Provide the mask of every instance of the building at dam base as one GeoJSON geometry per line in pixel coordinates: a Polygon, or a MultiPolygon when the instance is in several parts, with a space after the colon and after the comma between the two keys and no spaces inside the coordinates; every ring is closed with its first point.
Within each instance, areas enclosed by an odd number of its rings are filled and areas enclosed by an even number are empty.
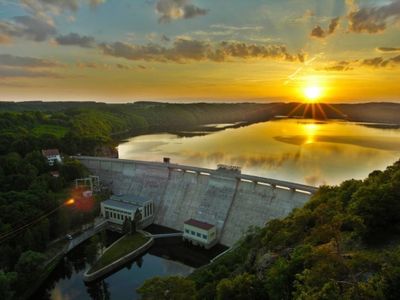
{"type": "Polygon", "coordinates": [[[264,226],[269,220],[286,216],[296,207],[301,207],[311,196],[316,191],[315,187],[272,179],[242,174],[235,168],[220,168],[216,170],[173,164],[167,162],[163,163],[93,157],[78,156],[74,158],[81,161],[89,170],[93,174],[100,177],[102,184],[109,187],[115,195],[134,195],[152,202],[154,206],[154,223],[160,225],[183,231],[185,221],[192,219],[215,226],[218,241],[227,246],[232,246],[247,231],[250,226],[264,226]]]}
{"type": "Polygon", "coordinates": [[[113,195],[107,200],[101,202],[101,216],[106,219],[113,223],[118,225],[122,225],[126,219],[133,221],[135,217],[135,214],[140,213],[139,229],[145,227],[149,225],[153,222],[154,208],[153,201],[133,194],[128,194],[124,195],[118,194],[117,195],[113,195]]]}
{"type": "Polygon", "coordinates": [[[213,246],[218,242],[216,226],[215,225],[193,219],[190,219],[184,222],[183,231],[183,239],[188,241],[194,244],[194,245],[198,245],[202,246],[207,249],[211,248],[213,246]]]}

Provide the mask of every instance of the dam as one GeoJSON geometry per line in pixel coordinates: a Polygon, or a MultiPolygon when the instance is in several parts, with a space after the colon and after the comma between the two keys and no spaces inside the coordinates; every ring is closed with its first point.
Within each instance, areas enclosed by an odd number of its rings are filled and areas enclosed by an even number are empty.
{"type": "Polygon", "coordinates": [[[242,174],[239,168],[221,165],[215,170],[181,165],[168,162],[154,162],[82,156],[74,156],[94,175],[99,176],[103,185],[109,187],[114,194],[133,194],[153,201],[155,208],[153,223],[182,231],[185,220],[194,219],[216,225],[219,242],[224,245],[231,246],[240,239],[250,226],[263,226],[271,219],[286,217],[294,208],[303,206],[317,188],[310,186],[273,179],[242,174]]]}

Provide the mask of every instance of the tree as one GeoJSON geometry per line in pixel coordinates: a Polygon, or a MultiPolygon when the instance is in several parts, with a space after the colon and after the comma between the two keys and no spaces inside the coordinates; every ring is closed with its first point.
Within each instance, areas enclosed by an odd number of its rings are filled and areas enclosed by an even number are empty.
{"type": "Polygon", "coordinates": [[[193,281],[179,276],[173,276],[169,277],[155,277],[146,281],[137,291],[141,295],[143,300],[168,300],[172,299],[177,300],[194,300],[196,294],[195,285],[193,281]]]}
{"type": "Polygon", "coordinates": [[[84,177],[86,173],[86,170],[84,166],[77,160],[66,160],[61,166],[61,174],[65,179],[67,181],[71,181],[75,179],[84,177]]]}
{"type": "Polygon", "coordinates": [[[2,271],[0,271],[0,299],[4,300],[8,300],[12,299],[14,294],[11,289],[11,285],[14,280],[15,282],[16,277],[16,274],[14,273],[6,273],[2,271]]]}
{"type": "Polygon", "coordinates": [[[261,281],[256,278],[256,276],[247,273],[243,273],[233,278],[226,278],[220,281],[217,287],[217,300],[246,299],[265,299],[265,292],[263,289],[261,281]]]}
{"type": "Polygon", "coordinates": [[[20,257],[15,267],[15,270],[18,274],[18,286],[26,288],[30,283],[34,282],[39,275],[42,270],[43,264],[45,261],[45,256],[41,253],[29,250],[23,253],[20,257]]]}
{"type": "Polygon", "coordinates": [[[138,229],[138,225],[139,223],[142,219],[142,214],[138,207],[135,213],[133,223],[131,229],[131,234],[133,234],[138,229]]]}
{"type": "Polygon", "coordinates": [[[129,218],[125,218],[122,226],[122,230],[123,234],[127,234],[132,232],[132,223],[130,219],[129,218]]]}

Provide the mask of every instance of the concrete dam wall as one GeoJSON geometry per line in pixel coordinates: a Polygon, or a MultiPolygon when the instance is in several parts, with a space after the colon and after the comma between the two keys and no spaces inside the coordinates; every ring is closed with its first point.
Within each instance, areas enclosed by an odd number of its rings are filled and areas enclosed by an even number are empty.
{"type": "Polygon", "coordinates": [[[221,169],[213,170],[168,163],[163,163],[116,159],[79,156],[75,158],[80,160],[93,174],[99,176],[102,183],[110,187],[114,194],[133,194],[153,200],[155,205],[155,214],[154,223],[182,231],[184,222],[190,218],[216,225],[220,243],[231,247],[243,235],[250,226],[262,226],[271,219],[284,217],[297,207],[301,207],[311,196],[317,188],[299,184],[242,174],[234,170],[221,169]]]}

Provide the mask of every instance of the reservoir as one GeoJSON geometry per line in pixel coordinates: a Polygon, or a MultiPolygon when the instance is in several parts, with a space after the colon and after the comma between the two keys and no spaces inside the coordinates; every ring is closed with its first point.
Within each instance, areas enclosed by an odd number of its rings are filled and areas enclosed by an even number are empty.
{"type": "Polygon", "coordinates": [[[153,161],[161,161],[163,157],[170,157],[173,163],[216,169],[217,164],[235,165],[242,167],[242,173],[318,186],[324,184],[337,184],[348,179],[362,179],[375,169],[383,169],[400,158],[400,129],[380,124],[364,124],[341,121],[319,121],[303,119],[279,119],[241,127],[231,128],[215,127],[216,131],[208,132],[209,125],[205,126],[203,131],[176,133],[164,133],[136,136],[125,141],[118,146],[119,158],[153,161]]]}

